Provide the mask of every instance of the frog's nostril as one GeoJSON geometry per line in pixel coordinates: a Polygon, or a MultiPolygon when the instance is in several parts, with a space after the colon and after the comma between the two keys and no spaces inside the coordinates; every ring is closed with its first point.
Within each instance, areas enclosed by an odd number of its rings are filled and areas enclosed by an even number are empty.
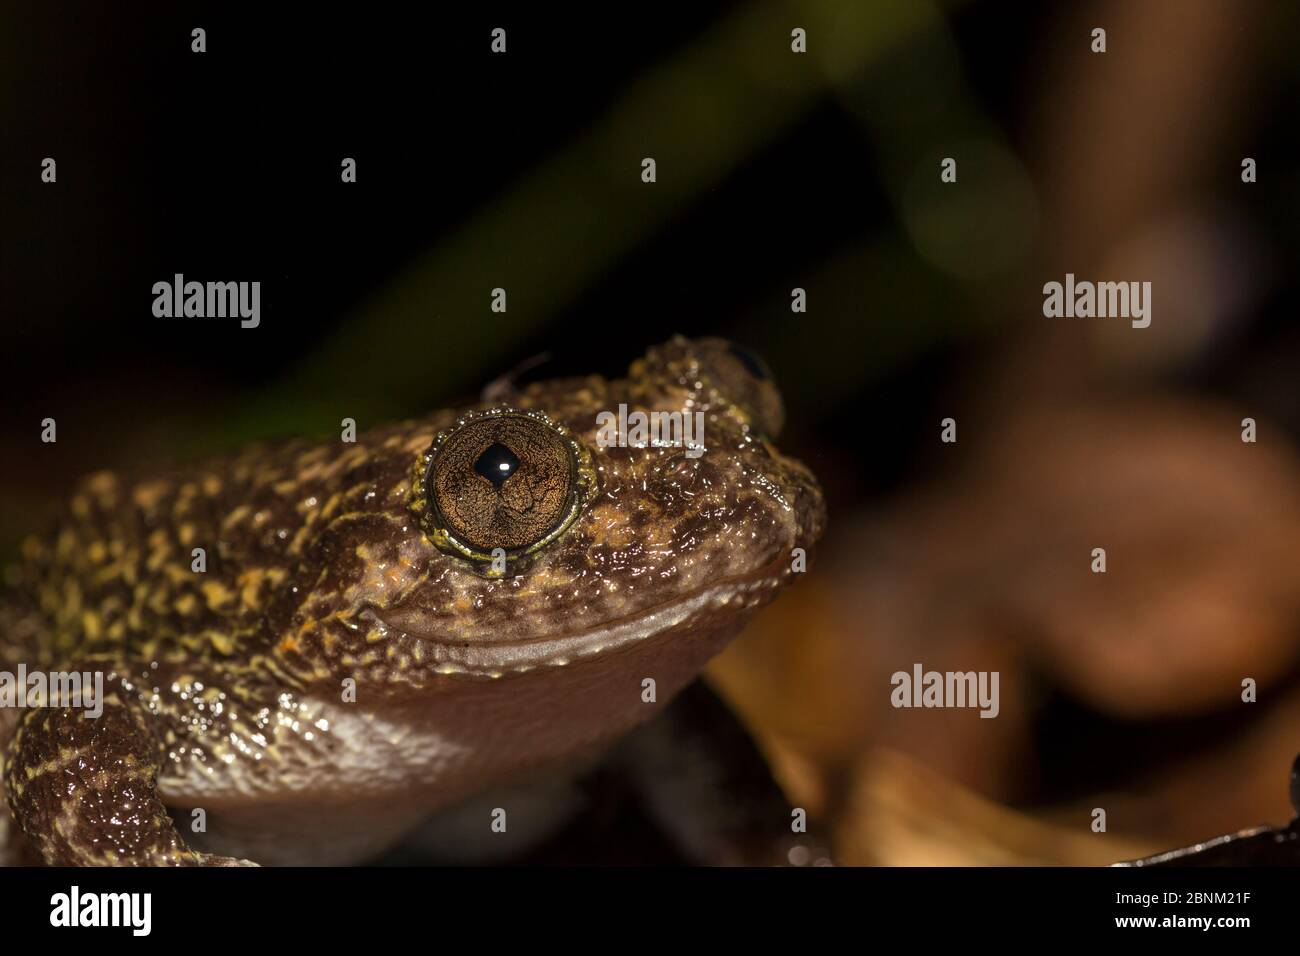
{"type": "Polygon", "coordinates": [[[765,362],[753,352],[743,347],[733,343],[728,346],[728,352],[740,362],[750,374],[760,381],[767,381],[772,377],[765,362]]]}

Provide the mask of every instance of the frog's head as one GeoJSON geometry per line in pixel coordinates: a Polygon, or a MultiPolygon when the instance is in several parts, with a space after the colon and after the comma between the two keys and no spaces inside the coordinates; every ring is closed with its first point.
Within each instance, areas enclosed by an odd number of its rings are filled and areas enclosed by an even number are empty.
{"type": "Polygon", "coordinates": [[[542,382],[517,392],[508,405],[478,406],[449,413],[375,440],[403,455],[404,478],[372,497],[382,533],[360,520],[346,550],[362,556],[354,573],[340,575],[342,606],[325,608],[346,622],[332,641],[332,669],[397,692],[468,683],[533,683],[585,694],[596,725],[624,723],[642,704],[645,678],[654,678],[659,700],[693,677],[759,607],[801,572],[826,520],[822,496],[813,474],[771,444],[783,421],[782,401],[762,361],[726,341],[674,339],[634,362],[625,379],[582,378],[542,382]]]}

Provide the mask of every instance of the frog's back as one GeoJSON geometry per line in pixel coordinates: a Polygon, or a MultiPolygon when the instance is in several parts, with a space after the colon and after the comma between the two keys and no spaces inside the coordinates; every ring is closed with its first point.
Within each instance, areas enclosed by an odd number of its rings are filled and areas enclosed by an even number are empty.
{"type": "Polygon", "coordinates": [[[20,563],[8,569],[0,611],[0,659],[44,667],[89,657],[144,661],[246,659],[273,636],[276,623],[292,614],[293,595],[312,584],[321,563],[322,531],[332,522],[364,513],[378,497],[376,488],[404,480],[410,440],[427,441],[428,428],[410,425],[382,429],[353,444],[295,442],[253,448],[188,469],[157,472],[137,477],[102,471],[80,480],[52,531],[23,542],[20,563]]]}

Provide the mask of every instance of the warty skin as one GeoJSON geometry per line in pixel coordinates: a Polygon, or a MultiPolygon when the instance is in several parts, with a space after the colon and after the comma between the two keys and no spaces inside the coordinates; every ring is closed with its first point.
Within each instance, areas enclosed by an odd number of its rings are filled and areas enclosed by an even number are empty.
{"type": "Polygon", "coordinates": [[[0,749],[9,814],[0,810],[0,859],[86,865],[338,864],[370,860],[433,815],[479,794],[596,763],[617,739],[658,714],[792,577],[793,549],[811,550],[826,521],[822,496],[812,473],[771,445],[783,419],[781,399],[761,363],[723,341],[674,338],[633,363],[624,379],[589,377],[494,389],[494,400],[364,432],[355,441],[258,446],[190,469],[135,477],[99,472],[80,482],[55,530],[26,542],[0,601],[0,666],[105,672],[104,715],[93,722],[71,708],[0,709],[0,749]],[[704,412],[706,451],[694,459],[675,447],[600,447],[595,416],[622,403],[635,410],[704,412]],[[434,472],[453,435],[485,421],[521,455],[518,472],[495,491],[465,471],[434,472]],[[543,545],[510,548],[503,573],[488,561],[468,501],[495,502],[499,490],[514,511],[494,512],[494,534],[520,515],[559,515],[543,545]],[[435,480],[474,494],[437,503],[435,480]],[[194,548],[206,550],[206,571],[192,570],[194,548]],[[206,832],[193,832],[194,807],[206,814],[206,832]],[[644,680],[654,680],[655,703],[644,701],[644,680]]]}

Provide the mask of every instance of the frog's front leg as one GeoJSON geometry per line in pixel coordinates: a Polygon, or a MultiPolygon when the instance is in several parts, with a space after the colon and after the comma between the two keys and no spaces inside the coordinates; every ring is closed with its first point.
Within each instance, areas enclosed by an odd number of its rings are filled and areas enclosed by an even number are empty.
{"type": "Polygon", "coordinates": [[[727,706],[700,680],[696,680],[675,697],[660,715],[632,732],[617,748],[610,763],[636,788],[642,803],[661,828],[690,859],[704,865],[810,865],[831,863],[828,841],[809,829],[792,825],[798,821],[752,738],[727,706]]]}
{"type": "Polygon", "coordinates": [[[12,708],[0,708],[0,867],[39,863],[28,842],[23,837],[10,811],[6,801],[2,798],[4,785],[6,758],[9,743],[18,722],[19,711],[12,708]]]}
{"type": "Polygon", "coordinates": [[[185,845],[156,790],[164,752],[157,717],[116,687],[105,692],[100,716],[92,717],[82,708],[46,707],[29,710],[19,723],[9,750],[4,783],[14,821],[47,864],[83,866],[108,865],[176,866],[195,865],[240,865],[243,861],[196,852],[185,845]]]}

